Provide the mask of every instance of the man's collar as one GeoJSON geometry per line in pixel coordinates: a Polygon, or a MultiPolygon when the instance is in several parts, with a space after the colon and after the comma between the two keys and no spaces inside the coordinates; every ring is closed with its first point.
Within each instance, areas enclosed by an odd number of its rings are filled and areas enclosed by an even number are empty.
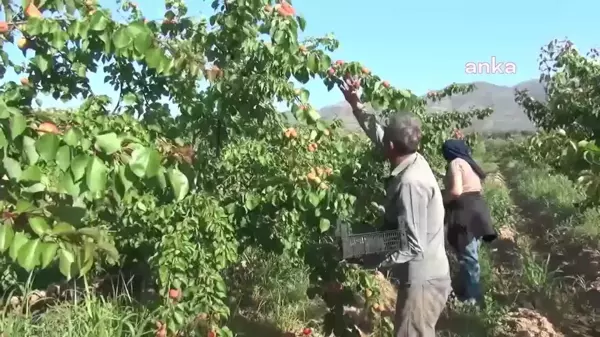
{"type": "Polygon", "coordinates": [[[417,159],[418,153],[413,153],[405,158],[391,171],[390,176],[390,177],[394,177],[399,175],[400,174],[410,165],[417,159]]]}

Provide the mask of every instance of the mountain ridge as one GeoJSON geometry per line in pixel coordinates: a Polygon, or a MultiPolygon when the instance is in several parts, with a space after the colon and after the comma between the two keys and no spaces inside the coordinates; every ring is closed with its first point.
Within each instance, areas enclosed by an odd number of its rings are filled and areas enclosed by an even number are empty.
{"type": "MultiPolygon", "coordinates": [[[[438,102],[430,102],[427,109],[432,112],[457,110],[466,111],[472,108],[485,108],[490,107],[495,110],[492,115],[484,120],[475,120],[472,127],[473,131],[484,133],[511,132],[536,131],[535,127],[514,99],[515,88],[521,90],[526,89],[534,99],[545,102],[546,96],[543,85],[536,79],[521,82],[513,86],[504,86],[481,81],[471,83],[476,86],[474,91],[464,95],[458,95],[446,98],[438,102]]],[[[348,130],[356,130],[360,128],[353,115],[350,107],[344,100],[337,103],[323,107],[319,111],[323,118],[329,120],[336,118],[341,119],[348,130]]]]}

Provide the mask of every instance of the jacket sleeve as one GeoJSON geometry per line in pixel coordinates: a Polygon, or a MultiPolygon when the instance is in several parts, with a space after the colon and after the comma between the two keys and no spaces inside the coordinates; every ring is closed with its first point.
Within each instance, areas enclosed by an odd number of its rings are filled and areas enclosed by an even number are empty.
{"type": "Polygon", "coordinates": [[[404,183],[400,189],[396,204],[399,210],[402,210],[397,218],[397,224],[400,232],[401,250],[392,254],[382,265],[387,265],[395,263],[403,263],[415,260],[423,260],[427,239],[427,218],[429,198],[425,189],[417,184],[413,183],[404,183]]]}
{"type": "Polygon", "coordinates": [[[378,124],[376,117],[371,113],[367,112],[365,108],[361,106],[360,108],[354,110],[353,113],[362,129],[375,145],[377,148],[383,149],[384,128],[379,122],[378,124]]]}

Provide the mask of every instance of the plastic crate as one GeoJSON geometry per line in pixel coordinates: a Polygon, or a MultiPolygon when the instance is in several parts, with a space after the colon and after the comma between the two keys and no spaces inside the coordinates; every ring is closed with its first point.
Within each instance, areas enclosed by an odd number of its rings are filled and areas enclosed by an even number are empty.
{"type": "Polygon", "coordinates": [[[351,233],[348,225],[338,223],[337,236],[340,238],[342,255],[344,259],[362,257],[367,255],[391,253],[400,250],[401,238],[401,232],[397,230],[390,230],[356,234],[351,233]]]}

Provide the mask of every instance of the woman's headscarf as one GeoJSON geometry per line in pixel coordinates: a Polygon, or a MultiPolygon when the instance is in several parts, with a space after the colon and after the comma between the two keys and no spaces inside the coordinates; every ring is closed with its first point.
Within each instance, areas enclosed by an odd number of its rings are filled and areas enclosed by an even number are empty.
{"type": "Polygon", "coordinates": [[[466,161],[471,167],[475,173],[479,176],[481,180],[485,179],[486,175],[484,172],[471,156],[471,151],[469,147],[465,141],[457,139],[448,139],[442,146],[442,153],[445,159],[449,162],[457,158],[460,158],[466,161]]]}

